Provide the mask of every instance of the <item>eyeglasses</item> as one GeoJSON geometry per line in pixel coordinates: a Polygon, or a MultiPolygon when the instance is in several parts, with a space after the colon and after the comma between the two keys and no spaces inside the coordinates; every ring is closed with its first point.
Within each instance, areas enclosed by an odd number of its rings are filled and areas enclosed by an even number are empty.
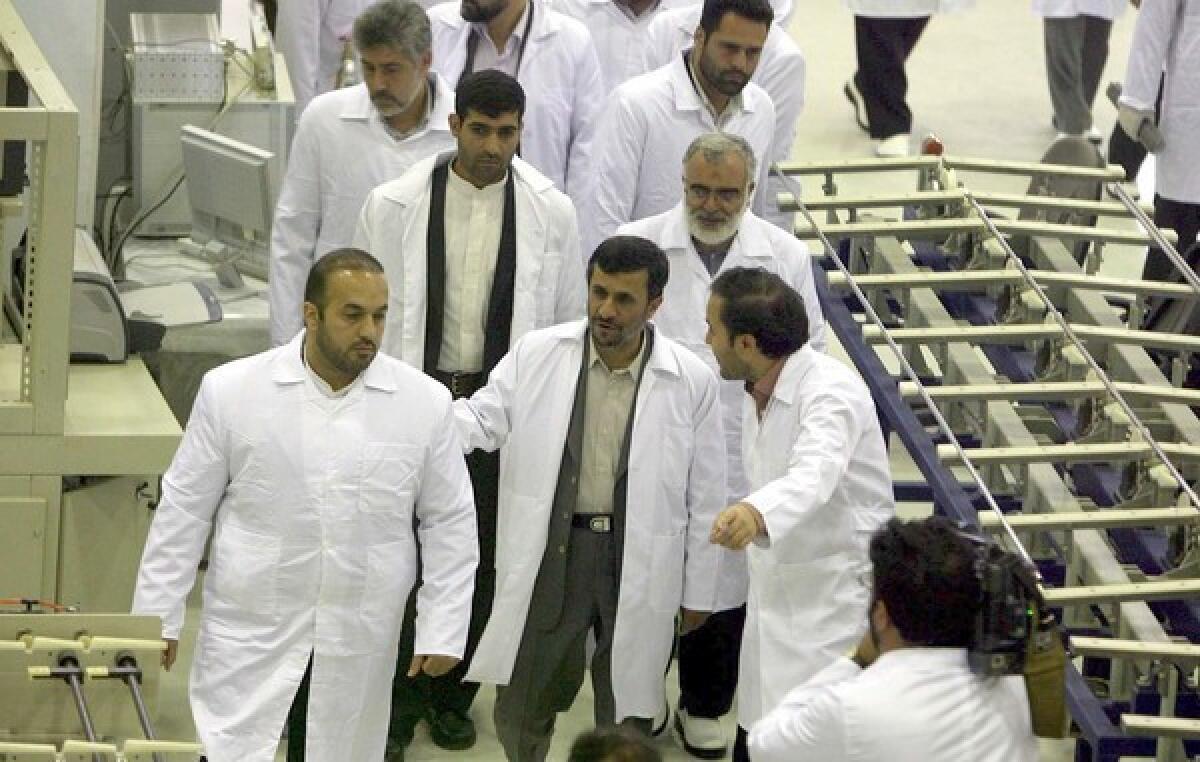
{"type": "Polygon", "coordinates": [[[704,185],[685,183],[685,187],[688,198],[695,203],[703,203],[713,196],[722,204],[731,205],[737,203],[743,198],[744,190],[739,188],[722,188],[714,189],[704,185]]]}

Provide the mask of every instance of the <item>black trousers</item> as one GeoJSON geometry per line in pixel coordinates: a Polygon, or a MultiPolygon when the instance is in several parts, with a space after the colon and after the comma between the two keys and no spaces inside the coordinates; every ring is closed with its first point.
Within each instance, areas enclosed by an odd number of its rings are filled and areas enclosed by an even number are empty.
{"type": "MultiPolygon", "coordinates": [[[[1154,202],[1154,223],[1160,228],[1172,228],[1178,233],[1177,251],[1187,260],[1193,271],[1200,271],[1200,243],[1196,240],[1200,232],[1200,203],[1184,203],[1156,195],[1154,202]]],[[[1183,278],[1179,275],[1176,267],[1161,249],[1152,246],[1148,251],[1143,271],[1143,279],[1183,282],[1183,278]]],[[[1147,316],[1143,327],[1153,330],[1158,326],[1172,300],[1153,297],[1147,302],[1147,316]]],[[[1161,330],[1172,330],[1169,326],[1161,330]]]]}
{"type": "Polygon", "coordinates": [[[744,606],[716,613],[709,617],[703,626],[678,639],[678,670],[681,695],[679,706],[693,716],[715,719],[727,713],[731,708],[736,691],[740,650],[746,610],[744,606]]]}
{"type": "Polygon", "coordinates": [[[906,102],[908,83],[904,65],[929,21],[929,16],[916,18],[878,18],[855,16],[855,38],[858,68],[853,80],[864,99],[868,119],[870,136],[875,139],[883,139],[899,134],[911,133],[912,128],[912,114],[906,102]]]}
{"type": "Polygon", "coordinates": [[[495,589],[495,562],[499,464],[499,454],[476,451],[466,457],[475,498],[480,549],[480,560],[476,575],[466,650],[463,660],[445,675],[435,678],[423,674],[415,678],[407,678],[407,671],[414,653],[415,642],[416,590],[410,596],[402,629],[396,673],[393,683],[391,722],[389,728],[389,741],[393,744],[407,744],[412,738],[415,725],[428,710],[466,715],[479,689],[479,683],[462,681],[489,617],[495,589]]]}

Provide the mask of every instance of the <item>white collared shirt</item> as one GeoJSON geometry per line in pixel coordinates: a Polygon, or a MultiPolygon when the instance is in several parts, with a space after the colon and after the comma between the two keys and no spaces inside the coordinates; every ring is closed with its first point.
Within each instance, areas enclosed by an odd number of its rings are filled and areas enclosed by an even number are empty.
{"type": "Polygon", "coordinates": [[[473,71],[477,72],[489,69],[496,69],[514,77],[518,76],[519,54],[521,47],[521,41],[524,35],[531,4],[527,1],[525,10],[508,39],[502,52],[498,50],[488,31],[486,23],[480,22],[472,22],[473,34],[477,36],[478,41],[475,52],[473,71]]]}
{"type": "Polygon", "coordinates": [[[719,112],[704,89],[699,84],[697,73],[697,63],[694,49],[686,53],[689,73],[692,85],[701,103],[712,117],[715,125],[719,130],[724,131],[726,127],[735,114],[742,112],[742,95],[740,91],[729,99],[724,110],[719,112]]]}
{"type": "Polygon", "coordinates": [[[442,338],[438,369],[451,372],[476,372],[482,370],[487,310],[497,259],[503,222],[505,179],[479,189],[459,176],[451,166],[448,172],[445,206],[445,293],[442,338]]]}
{"type": "Polygon", "coordinates": [[[638,354],[627,368],[614,370],[609,368],[599,354],[589,332],[587,384],[583,428],[583,442],[576,507],[576,512],[582,514],[610,514],[613,509],[613,496],[622,445],[636,391],[637,379],[645,357],[646,341],[644,334],[638,354]]]}

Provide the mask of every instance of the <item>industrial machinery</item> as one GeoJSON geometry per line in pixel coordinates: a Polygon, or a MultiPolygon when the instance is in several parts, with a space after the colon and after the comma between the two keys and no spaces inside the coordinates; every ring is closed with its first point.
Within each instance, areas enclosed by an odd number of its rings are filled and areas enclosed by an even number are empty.
{"type": "Polygon", "coordinates": [[[1146,330],[1147,300],[1168,298],[1177,309],[1194,316],[1200,300],[1200,281],[1121,184],[1121,170],[980,160],[930,155],[910,158],[779,165],[773,170],[791,191],[778,197],[783,208],[802,212],[797,236],[816,240],[816,286],[828,323],[871,389],[886,429],[904,444],[923,479],[895,483],[898,500],[932,502],[936,511],[995,534],[1037,570],[1042,595],[1067,631],[1076,666],[1068,668],[1066,690],[1078,761],[1113,762],[1123,756],[1150,756],[1164,762],[1194,758],[1200,737],[1200,573],[1200,502],[1192,485],[1200,469],[1200,392],[1182,385],[1200,342],[1193,334],[1146,330]],[[1141,253],[1148,244],[1164,249],[1184,271],[1176,283],[1148,282],[1112,270],[1140,271],[1141,253]],[[893,181],[894,192],[855,193],[868,172],[874,189],[893,181]],[[1055,196],[1054,188],[1082,184],[1093,190],[1055,196]]]}
{"type": "Polygon", "coordinates": [[[155,617],[124,615],[90,615],[45,611],[41,601],[0,601],[0,608],[23,604],[28,613],[0,613],[0,760],[123,760],[127,762],[195,761],[201,750],[197,743],[157,740],[150,707],[157,692],[160,660],[165,644],[159,637],[159,620],[155,617]],[[21,729],[16,736],[7,735],[13,727],[21,729]],[[61,755],[54,744],[63,738],[61,755]]]}

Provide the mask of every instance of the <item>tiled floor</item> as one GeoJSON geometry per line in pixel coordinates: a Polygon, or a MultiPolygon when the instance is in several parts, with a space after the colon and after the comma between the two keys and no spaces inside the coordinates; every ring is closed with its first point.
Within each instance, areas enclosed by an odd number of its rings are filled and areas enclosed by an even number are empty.
{"type": "MultiPolygon", "coordinates": [[[[1043,64],[1040,20],[1029,12],[1027,3],[1016,0],[981,0],[971,13],[934,18],[910,61],[910,102],[916,116],[916,134],[935,131],[953,154],[1036,161],[1053,138],[1043,64]]],[[[798,133],[793,155],[803,161],[869,156],[870,146],[867,136],[855,127],[840,88],[854,68],[852,19],[835,0],[799,0],[790,30],[808,57],[807,105],[798,133]]],[[[192,730],[185,695],[186,673],[196,618],[193,609],[178,668],[162,684],[160,732],[163,737],[188,737],[192,730]]],[[[484,689],[473,712],[480,731],[480,742],[470,752],[442,752],[432,745],[422,729],[408,755],[408,760],[502,760],[490,721],[491,691],[484,689]]],[[[592,699],[586,685],[572,711],[562,718],[550,758],[563,759],[571,737],[589,726],[592,699]]],[[[1114,28],[1108,78],[1120,77],[1132,34],[1133,16],[1128,14],[1114,28]]],[[[1071,759],[1070,743],[1043,745],[1043,761],[1061,762],[1071,759]]],[[[1106,101],[1096,107],[1098,127],[1111,128],[1115,112],[1106,101]]],[[[660,744],[667,760],[691,759],[667,740],[660,744]]],[[[893,463],[899,479],[913,468],[901,454],[893,463]]],[[[921,514],[922,506],[905,506],[905,513],[921,514]]],[[[1117,263],[1120,269],[1135,268],[1137,263],[1117,263]]]]}

